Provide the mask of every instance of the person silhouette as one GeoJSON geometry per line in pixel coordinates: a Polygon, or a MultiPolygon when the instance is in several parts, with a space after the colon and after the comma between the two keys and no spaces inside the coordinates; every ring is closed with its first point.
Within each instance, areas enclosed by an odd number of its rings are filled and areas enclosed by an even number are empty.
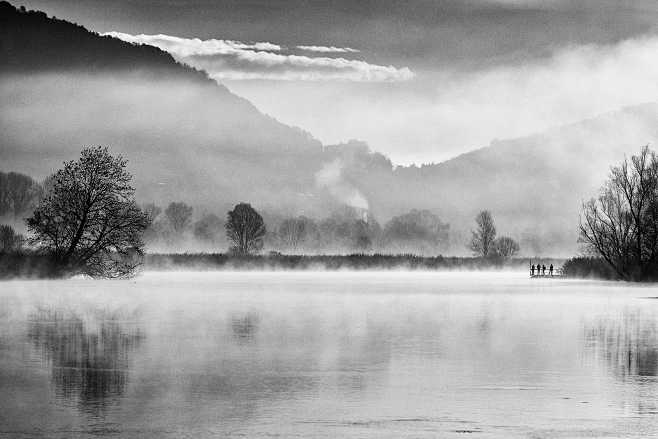
{"type": "Polygon", "coordinates": [[[531,265],[531,270],[530,268],[531,276],[534,276],[535,269],[535,265],[533,265],[535,264],[531,265]]]}
{"type": "Polygon", "coordinates": [[[546,266],[544,265],[542,265],[542,275],[545,275],[546,270],[546,266]]]}
{"type": "Polygon", "coordinates": [[[549,271],[550,276],[553,276],[553,271],[554,269],[553,264],[550,264],[549,271]]]}

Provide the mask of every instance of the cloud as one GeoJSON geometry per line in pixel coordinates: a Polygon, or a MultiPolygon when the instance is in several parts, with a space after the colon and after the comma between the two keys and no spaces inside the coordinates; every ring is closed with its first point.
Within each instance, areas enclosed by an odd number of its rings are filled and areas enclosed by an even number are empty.
{"type": "Polygon", "coordinates": [[[335,144],[354,137],[368,142],[373,149],[387,154],[397,164],[420,163],[445,160],[472,149],[488,145],[494,139],[507,139],[529,135],[629,106],[658,100],[658,36],[647,36],[609,45],[583,45],[561,48],[545,59],[488,68],[472,72],[448,71],[428,73],[411,82],[362,87],[351,83],[281,84],[277,87],[255,83],[229,83],[231,90],[255,104],[258,108],[283,122],[305,128],[325,144],[335,144]]]}
{"type": "Polygon", "coordinates": [[[134,44],[145,44],[155,46],[179,56],[184,57],[195,55],[204,55],[227,54],[239,51],[251,51],[249,50],[276,52],[281,51],[283,48],[279,45],[267,42],[257,42],[247,43],[229,40],[220,40],[216,39],[202,40],[197,38],[189,39],[176,37],[163,34],[151,35],[147,35],[143,34],[135,35],[113,31],[104,33],[102,35],[114,37],[134,44]]]}
{"type": "MultiPolygon", "coordinates": [[[[212,39],[208,40],[192,39],[166,35],[134,35],[117,32],[110,32],[103,34],[136,44],[146,44],[158,47],[172,54],[177,60],[206,71],[213,79],[220,80],[262,79],[275,80],[331,81],[384,82],[406,81],[414,77],[414,73],[407,67],[401,68],[372,64],[362,60],[290,54],[284,47],[268,42],[244,42],[212,39]]],[[[356,53],[356,49],[327,46],[296,46],[304,50],[322,53],[356,53]]]]}
{"type": "Polygon", "coordinates": [[[332,46],[315,46],[311,45],[311,46],[300,45],[295,47],[300,50],[323,53],[359,53],[359,50],[347,47],[344,48],[332,46]]]}

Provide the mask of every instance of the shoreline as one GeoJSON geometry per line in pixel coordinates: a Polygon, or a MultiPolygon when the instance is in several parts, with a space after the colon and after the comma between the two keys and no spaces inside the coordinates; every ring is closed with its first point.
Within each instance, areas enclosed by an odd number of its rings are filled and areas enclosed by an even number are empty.
{"type": "MultiPolygon", "coordinates": [[[[315,271],[371,271],[375,272],[388,271],[399,271],[418,272],[422,271],[451,272],[467,271],[472,272],[529,272],[529,258],[487,259],[472,257],[465,257],[370,254],[324,255],[298,255],[276,254],[241,256],[222,253],[197,253],[167,254],[146,254],[142,271],[315,271]]],[[[546,258],[541,260],[547,265],[561,266],[566,259],[546,258]]]]}
{"type": "MultiPolygon", "coordinates": [[[[408,272],[412,273],[429,272],[501,272],[529,273],[529,258],[514,258],[508,259],[447,256],[423,256],[404,254],[393,255],[387,254],[306,255],[295,255],[276,253],[257,255],[236,255],[224,253],[146,253],[139,272],[315,272],[408,272]]],[[[69,277],[57,271],[46,255],[30,252],[0,254],[0,280],[15,279],[60,279],[69,277]]],[[[540,259],[545,264],[560,267],[566,259],[552,258],[540,259]]]]}

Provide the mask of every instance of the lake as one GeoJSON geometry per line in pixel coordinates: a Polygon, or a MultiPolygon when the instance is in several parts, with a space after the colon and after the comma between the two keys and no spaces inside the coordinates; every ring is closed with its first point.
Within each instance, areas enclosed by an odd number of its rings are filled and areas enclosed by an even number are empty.
{"type": "Polygon", "coordinates": [[[527,278],[527,273],[148,273],[129,281],[13,281],[0,283],[0,437],[89,438],[260,438],[264,437],[301,438],[491,438],[658,437],[658,299],[658,287],[609,282],[527,278]]]}

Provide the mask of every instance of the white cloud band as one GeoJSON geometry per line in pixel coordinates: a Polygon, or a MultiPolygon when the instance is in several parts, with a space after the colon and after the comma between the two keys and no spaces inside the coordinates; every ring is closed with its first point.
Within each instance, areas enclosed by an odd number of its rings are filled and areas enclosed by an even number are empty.
{"type": "MultiPolygon", "coordinates": [[[[230,79],[237,80],[248,79],[327,81],[385,82],[409,80],[415,76],[408,67],[401,68],[373,64],[360,60],[322,56],[311,56],[291,54],[282,46],[267,42],[246,43],[237,41],[212,39],[206,40],[182,38],[168,35],[134,35],[117,32],[110,32],[103,34],[136,44],[148,44],[169,52],[179,61],[204,70],[215,80],[230,79]]],[[[358,53],[356,49],[327,46],[296,46],[300,50],[321,53],[358,53]]]]}
{"type": "Polygon", "coordinates": [[[359,53],[359,50],[347,47],[342,48],[333,46],[313,46],[315,45],[308,46],[304,45],[300,45],[296,48],[305,51],[315,52],[322,53],[359,53]]]}

